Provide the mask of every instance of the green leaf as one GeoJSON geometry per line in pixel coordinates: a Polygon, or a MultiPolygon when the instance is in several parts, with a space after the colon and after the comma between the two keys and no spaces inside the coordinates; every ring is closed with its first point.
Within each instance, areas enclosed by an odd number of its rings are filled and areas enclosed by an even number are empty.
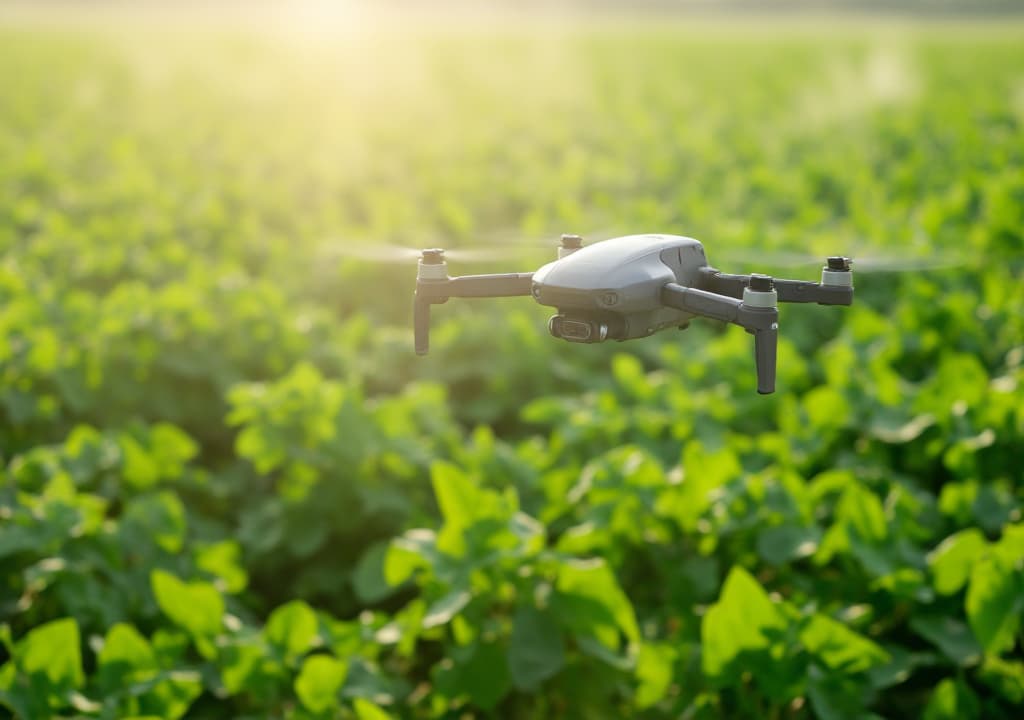
{"type": "Polygon", "coordinates": [[[384,559],[384,578],[388,584],[394,587],[403,583],[411,577],[418,569],[429,566],[434,557],[434,549],[436,541],[436,536],[433,531],[426,529],[414,529],[391,541],[384,559]]]}
{"type": "Polygon", "coordinates": [[[807,557],[815,553],[821,538],[821,532],[816,528],[810,528],[794,525],[781,525],[764,529],[758,534],[757,543],[757,549],[760,556],[771,565],[780,566],[792,560],[807,557]]]}
{"type": "Polygon", "coordinates": [[[950,678],[946,678],[937,685],[922,715],[923,720],[972,720],[979,717],[980,707],[978,699],[966,684],[961,681],[950,678]]]}
{"type": "Polygon", "coordinates": [[[976,528],[970,528],[947,537],[927,558],[934,577],[934,587],[937,593],[946,595],[956,593],[966,583],[974,563],[986,549],[988,544],[983,534],[976,528]]]}
{"type": "Polygon", "coordinates": [[[1014,706],[1024,706],[1024,662],[1006,660],[998,657],[988,656],[977,673],[980,678],[987,686],[993,689],[1014,706]]]}
{"type": "Polygon", "coordinates": [[[283,653],[286,659],[293,660],[311,648],[318,634],[318,621],[315,613],[305,601],[295,600],[281,606],[272,612],[267,621],[264,632],[269,642],[283,653]]]}
{"type": "Polygon", "coordinates": [[[491,711],[509,691],[511,681],[509,670],[507,650],[497,643],[478,643],[468,660],[457,668],[460,684],[475,705],[486,711],[491,711]]]}
{"type": "Polygon", "coordinates": [[[885,539],[888,532],[884,509],[881,502],[877,496],[858,482],[854,482],[847,486],[837,504],[836,511],[836,517],[843,522],[848,529],[854,531],[859,538],[868,542],[877,542],[885,539]]]}
{"type": "Polygon", "coordinates": [[[221,650],[218,660],[221,672],[221,680],[228,693],[234,695],[241,694],[252,678],[258,678],[264,659],[267,655],[265,645],[261,642],[255,642],[251,641],[236,641],[221,650]]]}
{"type": "Polygon", "coordinates": [[[431,467],[431,477],[436,498],[445,522],[462,527],[467,526],[475,516],[480,491],[476,484],[461,470],[448,462],[436,462],[431,467]]]}
{"type": "Polygon", "coordinates": [[[981,648],[968,628],[963,622],[948,616],[930,616],[916,615],[910,619],[910,628],[915,632],[929,641],[951,660],[961,666],[968,666],[977,663],[981,656],[981,648]]]}
{"type": "Polygon", "coordinates": [[[971,629],[986,653],[997,655],[1013,646],[1015,634],[1020,626],[1021,613],[1024,608],[1024,589],[1020,572],[1004,562],[999,555],[991,555],[976,562],[972,571],[966,599],[966,611],[971,629]]]}
{"type": "Polygon", "coordinates": [[[129,501],[124,512],[122,527],[128,543],[135,545],[152,541],[168,553],[179,553],[184,546],[186,531],[186,511],[181,501],[172,492],[165,491],[140,496],[129,501]]]}
{"type": "Polygon", "coordinates": [[[158,423],[149,429],[149,444],[152,455],[158,466],[162,477],[170,479],[177,477],[183,472],[186,463],[197,455],[199,448],[198,444],[182,430],[168,423],[158,423]]]}
{"type": "Polygon", "coordinates": [[[740,475],[742,468],[734,452],[728,448],[708,452],[703,443],[695,440],[688,443],[684,449],[682,465],[684,471],[682,483],[673,487],[658,499],[657,510],[672,517],[685,529],[691,531],[696,530],[698,521],[711,504],[713,493],[740,475]]]}
{"type": "Polygon", "coordinates": [[[155,674],[159,668],[155,653],[147,640],[133,626],[123,623],[117,623],[108,631],[98,658],[100,685],[107,694],[155,674]]]}
{"type": "MultiPolygon", "coordinates": [[[[570,560],[562,563],[558,571],[556,586],[560,602],[570,599],[583,599],[584,603],[602,607],[615,624],[610,630],[620,629],[629,641],[638,643],[640,635],[632,604],[619,585],[615,575],[602,558],[587,560],[570,560]]],[[[618,649],[617,633],[600,632],[607,624],[598,614],[594,614],[594,635],[612,650],[618,649]]],[[[581,630],[580,625],[571,618],[567,624],[577,631],[581,630]]]]}
{"type": "Polygon", "coordinates": [[[17,645],[16,656],[20,670],[27,676],[45,678],[48,692],[54,695],[62,695],[83,685],[84,679],[80,649],[80,639],[77,621],[72,618],[64,618],[44,624],[30,631],[17,645]]]}
{"type": "Polygon", "coordinates": [[[427,629],[447,623],[468,604],[471,599],[471,594],[466,590],[457,588],[432,604],[428,609],[422,621],[422,628],[427,629]]]}
{"type": "Polygon", "coordinates": [[[358,720],[390,720],[391,716],[379,707],[366,699],[357,697],[353,701],[353,708],[358,720]]]}
{"type": "Polygon", "coordinates": [[[206,638],[220,633],[224,612],[224,602],[219,592],[209,583],[198,581],[186,583],[170,573],[161,569],[154,569],[150,576],[152,591],[161,610],[174,622],[191,633],[195,638],[206,638]]]}
{"type": "Polygon", "coordinates": [[[556,674],[565,663],[565,650],[560,628],[550,614],[530,606],[520,606],[515,613],[508,651],[508,665],[513,684],[519,689],[525,691],[535,691],[542,682],[556,674]]]}
{"type": "Polygon", "coordinates": [[[321,713],[339,706],[338,693],[347,675],[347,664],[331,656],[323,654],[316,654],[306,658],[299,673],[294,682],[294,689],[302,704],[309,710],[315,713],[321,713]]]}
{"type": "Polygon", "coordinates": [[[186,715],[193,702],[201,695],[203,688],[202,681],[198,673],[185,671],[172,671],[166,674],[166,679],[153,686],[149,693],[140,700],[145,712],[163,720],[176,720],[186,715]]]}
{"type": "Polygon", "coordinates": [[[134,437],[126,433],[121,436],[119,441],[123,460],[122,472],[125,481],[134,488],[141,489],[149,488],[158,482],[160,478],[160,469],[158,463],[134,437]]]}
{"type": "Polygon", "coordinates": [[[815,614],[800,634],[801,640],[808,650],[819,658],[830,668],[835,671],[849,674],[863,672],[875,666],[882,665],[890,659],[888,653],[875,643],[828,616],[820,614],[815,614]]]}
{"type": "Polygon", "coordinates": [[[634,701],[639,709],[647,708],[655,704],[665,696],[673,680],[673,667],[677,654],[674,648],[665,644],[644,643],[640,648],[636,671],[637,678],[639,682],[634,701]]]}
{"type": "Polygon", "coordinates": [[[705,674],[713,678],[722,676],[742,652],[767,648],[770,642],[769,635],[772,631],[783,631],[787,622],[780,611],[753,577],[741,567],[734,566],[727,577],[718,601],[704,615],[701,626],[702,652],[702,664],[705,674]]]}
{"type": "Polygon", "coordinates": [[[226,540],[204,546],[199,546],[195,552],[195,561],[198,568],[218,578],[224,591],[234,594],[244,590],[248,582],[248,575],[241,563],[241,549],[238,543],[232,540],[226,540]]]}
{"type": "Polygon", "coordinates": [[[352,579],[355,592],[359,599],[365,604],[373,604],[393,594],[394,590],[392,586],[385,577],[384,565],[389,546],[385,543],[375,543],[363,552],[353,572],[352,579]]]}

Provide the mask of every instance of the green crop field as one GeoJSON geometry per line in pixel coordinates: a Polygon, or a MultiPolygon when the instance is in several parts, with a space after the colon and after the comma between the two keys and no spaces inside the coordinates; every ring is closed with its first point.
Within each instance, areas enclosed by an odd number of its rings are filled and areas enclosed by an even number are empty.
{"type": "Polygon", "coordinates": [[[0,718],[214,718],[1021,718],[1024,692],[1024,24],[970,23],[613,21],[513,21],[319,27],[73,25],[11,20],[0,26],[0,718]],[[750,335],[709,321],[625,344],[571,345],[548,336],[545,310],[525,299],[453,301],[435,309],[430,356],[412,354],[411,306],[416,264],[371,262],[367,244],[510,250],[507,262],[451,263],[451,272],[527,272],[552,259],[559,232],[598,238],[658,231],[698,237],[721,269],[816,279],[822,262],[786,263],[788,254],[896,256],[905,272],[857,272],[854,307],[782,306],[777,394],[757,395],[750,335]]]}

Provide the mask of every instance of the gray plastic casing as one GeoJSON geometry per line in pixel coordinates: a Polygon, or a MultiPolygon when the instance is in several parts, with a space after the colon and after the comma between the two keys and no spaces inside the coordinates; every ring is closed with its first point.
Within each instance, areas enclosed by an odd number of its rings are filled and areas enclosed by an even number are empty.
{"type": "Polygon", "coordinates": [[[591,318],[613,315],[624,328],[617,340],[645,337],[667,327],[684,326],[695,316],[682,310],[666,307],[661,301],[661,290],[668,282],[696,288],[702,279],[700,269],[708,265],[702,244],[695,239],[682,236],[658,234],[641,234],[621,237],[586,246],[565,257],[541,267],[533,276],[532,295],[538,303],[557,308],[563,315],[591,318]]]}

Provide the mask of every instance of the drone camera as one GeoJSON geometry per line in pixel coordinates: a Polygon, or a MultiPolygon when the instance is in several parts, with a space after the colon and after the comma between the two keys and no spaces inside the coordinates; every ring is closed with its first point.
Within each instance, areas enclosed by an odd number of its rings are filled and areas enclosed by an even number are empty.
{"type": "Polygon", "coordinates": [[[601,342],[608,337],[608,325],[594,320],[571,319],[561,315],[554,315],[549,319],[548,328],[552,336],[572,342],[585,343],[601,342]]]}

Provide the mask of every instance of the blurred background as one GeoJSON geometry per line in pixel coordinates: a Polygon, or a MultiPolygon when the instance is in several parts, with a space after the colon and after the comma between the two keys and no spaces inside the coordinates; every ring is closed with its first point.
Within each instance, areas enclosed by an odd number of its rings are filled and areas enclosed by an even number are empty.
{"type": "Polygon", "coordinates": [[[1022,475],[1024,471],[1024,8],[1010,0],[570,2],[267,2],[251,3],[3,3],[0,16],[0,717],[686,717],[690,718],[1017,717],[1024,700],[1022,475]],[[781,307],[778,393],[757,396],[750,337],[710,321],[625,344],[570,345],[547,335],[547,310],[522,299],[452,301],[435,309],[430,356],[412,354],[411,309],[417,247],[447,247],[451,273],[528,272],[553,259],[560,233],[579,233],[587,243],[646,231],[698,237],[717,268],[816,280],[826,255],[853,255],[857,293],[853,308],[781,307]]]}

